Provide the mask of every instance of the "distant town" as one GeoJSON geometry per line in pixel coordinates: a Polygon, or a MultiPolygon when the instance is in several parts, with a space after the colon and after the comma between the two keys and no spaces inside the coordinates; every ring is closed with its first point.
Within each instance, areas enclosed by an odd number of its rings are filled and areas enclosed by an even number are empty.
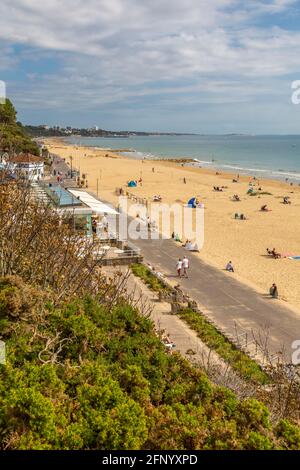
{"type": "Polygon", "coordinates": [[[139,136],[162,135],[168,135],[172,136],[181,135],[194,135],[189,133],[174,133],[152,132],[124,131],[110,131],[102,129],[97,126],[90,128],[74,128],[70,126],[63,127],[57,126],[40,125],[36,126],[30,125],[24,125],[25,128],[28,134],[34,137],[46,136],[47,137],[59,137],[75,135],[87,137],[121,137],[125,138],[131,136],[139,136]]]}

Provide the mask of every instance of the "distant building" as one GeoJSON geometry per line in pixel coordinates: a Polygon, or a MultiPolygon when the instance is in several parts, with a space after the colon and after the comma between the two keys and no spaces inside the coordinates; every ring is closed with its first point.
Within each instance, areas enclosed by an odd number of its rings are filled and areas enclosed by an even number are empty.
{"type": "Polygon", "coordinates": [[[44,160],[37,156],[33,155],[29,153],[24,153],[9,158],[7,164],[10,170],[19,175],[31,180],[36,181],[41,179],[44,175],[44,160]]]}

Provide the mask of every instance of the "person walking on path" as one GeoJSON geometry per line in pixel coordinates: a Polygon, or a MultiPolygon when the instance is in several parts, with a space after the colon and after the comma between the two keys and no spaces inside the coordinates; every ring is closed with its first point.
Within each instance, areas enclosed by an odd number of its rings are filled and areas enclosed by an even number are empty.
{"type": "Polygon", "coordinates": [[[182,262],[183,269],[183,273],[186,278],[188,278],[189,261],[187,257],[185,255],[182,262]]]}
{"type": "Polygon", "coordinates": [[[178,277],[181,277],[181,273],[183,264],[181,259],[179,259],[176,264],[177,274],[178,277]]]}

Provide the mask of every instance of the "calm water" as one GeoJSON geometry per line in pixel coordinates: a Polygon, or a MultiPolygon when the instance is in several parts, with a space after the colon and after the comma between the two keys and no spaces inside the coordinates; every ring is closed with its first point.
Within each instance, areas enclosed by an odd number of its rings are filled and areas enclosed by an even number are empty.
{"type": "Polygon", "coordinates": [[[72,137],[68,139],[69,143],[94,147],[117,149],[129,149],[133,151],[127,154],[133,158],[190,158],[195,159],[194,165],[211,167],[239,173],[249,173],[253,175],[292,180],[300,183],[300,135],[295,136],[154,136],[140,137],[134,136],[127,138],[86,138],[72,137]]]}

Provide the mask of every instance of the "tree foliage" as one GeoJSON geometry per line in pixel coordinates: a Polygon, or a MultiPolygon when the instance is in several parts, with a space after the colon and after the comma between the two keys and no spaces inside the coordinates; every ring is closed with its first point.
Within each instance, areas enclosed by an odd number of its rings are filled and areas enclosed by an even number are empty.
{"type": "Polygon", "coordinates": [[[228,389],[214,386],[202,371],[192,366],[178,354],[167,354],[159,338],[154,332],[152,322],[122,300],[113,307],[99,303],[98,298],[89,296],[61,302],[59,306],[55,303],[55,293],[43,291],[25,284],[19,277],[1,278],[0,287],[0,318],[1,338],[6,342],[7,364],[0,366],[0,449],[7,449],[250,449],[299,448],[299,429],[286,420],[272,426],[267,408],[255,399],[240,400],[228,389]]]}
{"type": "Polygon", "coordinates": [[[32,141],[30,136],[26,132],[22,124],[16,121],[17,113],[13,105],[9,99],[6,99],[4,104],[0,104],[0,152],[18,153],[22,152],[27,153],[31,153],[35,155],[39,155],[39,149],[35,142],[32,141]]]}

